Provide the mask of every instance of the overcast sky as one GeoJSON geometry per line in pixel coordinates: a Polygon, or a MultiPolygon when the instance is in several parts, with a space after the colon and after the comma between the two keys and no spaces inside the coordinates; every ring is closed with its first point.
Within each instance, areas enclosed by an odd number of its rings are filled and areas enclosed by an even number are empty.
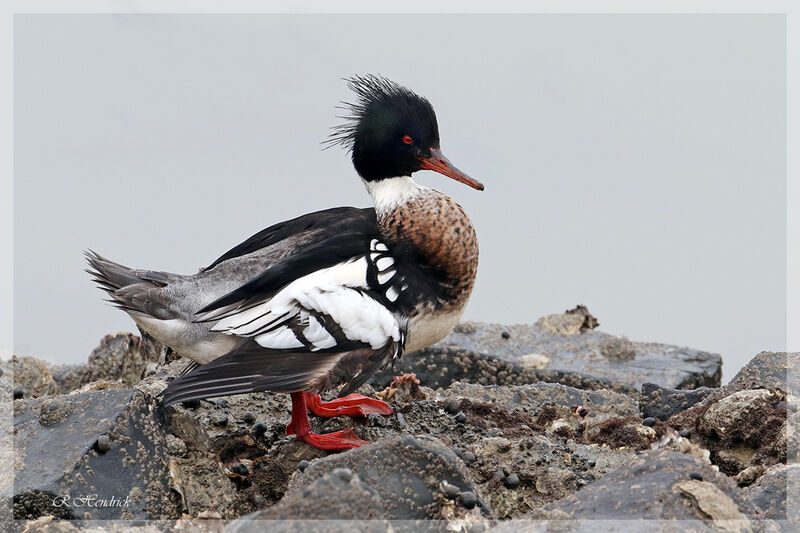
{"type": "Polygon", "coordinates": [[[370,201],[343,150],[321,150],[320,142],[337,122],[335,104],[352,98],[340,78],[357,73],[381,73],[429,98],[437,111],[443,150],[456,165],[487,185],[480,193],[431,172],[415,173],[415,180],[453,195],[472,216],[482,245],[479,278],[465,318],[508,323],[532,323],[540,316],[585,303],[599,319],[603,331],[643,340],[690,346],[723,354],[726,380],[758,351],[786,349],[785,25],[783,16],[751,15],[19,15],[15,17],[14,351],[62,362],[83,362],[104,333],[135,330],[128,316],[106,304],[83,270],[82,250],[89,248],[130,266],[191,273],[264,226],[314,210],[341,205],[368,206],[370,201]]]}

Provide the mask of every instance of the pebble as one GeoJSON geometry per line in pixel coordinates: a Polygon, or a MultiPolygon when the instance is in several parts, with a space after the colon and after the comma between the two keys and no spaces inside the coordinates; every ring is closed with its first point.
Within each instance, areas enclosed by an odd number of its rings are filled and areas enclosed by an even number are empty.
{"type": "Polygon", "coordinates": [[[508,489],[514,488],[518,486],[520,482],[518,475],[515,473],[508,475],[504,480],[504,484],[508,489]]]}
{"type": "Polygon", "coordinates": [[[401,413],[398,412],[396,415],[397,421],[401,428],[405,428],[406,426],[405,416],[401,413]]]}
{"type": "Polygon", "coordinates": [[[501,337],[504,339],[509,339],[511,335],[510,334],[508,331],[504,330],[501,333],[501,337]]]}
{"type": "Polygon", "coordinates": [[[245,465],[241,463],[234,463],[236,464],[232,465],[230,469],[233,473],[238,474],[242,476],[246,476],[250,474],[249,470],[246,465],[245,465]]]}
{"type": "Polygon", "coordinates": [[[592,460],[588,462],[588,465],[590,468],[594,468],[596,465],[596,461],[594,460],[592,460]]]}
{"type": "Polygon", "coordinates": [[[228,407],[229,403],[227,399],[221,399],[216,402],[216,406],[220,408],[224,408],[228,407]]]}
{"type": "Polygon", "coordinates": [[[647,427],[651,427],[655,425],[657,423],[656,422],[655,418],[651,417],[646,417],[642,422],[643,425],[647,427]]]}
{"type": "Polygon", "coordinates": [[[459,494],[459,501],[465,508],[470,509],[474,508],[477,503],[477,499],[474,493],[470,491],[466,491],[459,494]]]}
{"type": "Polygon", "coordinates": [[[336,475],[343,481],[347,483],[351,482],[353,478],[353,473],[351,469],[345,468],[336,468],[332,473],[336,475]]]}
{"type": "Polygon", "coordinates": [[[456,486],[446,482],[444,482],[443,487],[443,491],[446,497],[450,499],[456,499],[460,493],[460,489],[456,486]]]}
{"type": "Polygon", "coordinates": [[[460,402],[453,398],[451,398],[445,401],[444,407],[445,411],[450,414],[455,414],[459,412],[460,408],[460,402]]]}
{"type": "Polygon", "coordinates": [[[22,388],[23,387],[14,387],[13,392],[13,399],[20,399],[24,397],[24,392],[22,388]]]}
{"type": "Polygon", "coordinates": [[[680,431],[679,435],[683,438],[689,438],[691,434],[691,433],[688,429],[684,429],[680,431]]]}
{"type": "Polygon", "coordinates": [[[144,370],[143,374],[143,378],[151,376],[156,374],[157,372],[157,367],[155,363],[151,362],[149,363],[148,363],[144,370]]]}
{"type": "Polygon", "coordinates": [[[303,472],[307,469],[310,464],[308,460],[301,460],[297,465],[298,471],[299,469],[302,473],[303,472]]]}
{"type": "Polygon", "coordinates": [[[262,421],[258,421],[260,422],[256,422],[253,426],[253,431],[254,431],[256,435],[262,435],[267,432],[268,427],[266,423],[262,421]]]}
{"type": "Polygon", "coordinates": [[[256,418],[255,414],[251,412],[247,412],[243,415],[242,419],[245,423],[252,424],[255,422],[256,418]]]}
{"type": "Polygon", "coordinates": [[[464,423],[467,419],[466,415],[462,410],[455,415],[455,421],[459,423],[464,423]]]}
{"type": "Polygon", "coordinates": [[[696,472],[692,472],[689,474],[689,478],[694,480],[703,481],[703,477],[700,473],[696,472]]]}
{"type": "Polygon", "coordinates": [[[228,425],[228,418],[226,414],[221,413],[213,416],[212,419],[212,425],[219,427],[224,427],[228,425]]]}
{"type": "Polygon", "coordinates": [[[505,479],[506,475],[505,471],[502,469],[498,469],[493,475],[494,478],[501,481],[505,479]]]}
{"type": "Polygon", "coordinates": [[[262,507],[266,502],[266,499],[260,494],[255,493],[252,497],[252,503],[258,507],[262,507]]]}
{"type": "Polygon", "coordinates": [[[111,448],[111,444],[110,439],[107,435],[101,435],[97,440],[97,449],[100,453],[104,453],[108,452],[111,448]]]}
{"type": "Polygon", "coordinates": [[[470,451],[466,451],[461,454],[461,458],[465,463],[470,464],[476,460],[476,457],[474,453],[470,451]]]}

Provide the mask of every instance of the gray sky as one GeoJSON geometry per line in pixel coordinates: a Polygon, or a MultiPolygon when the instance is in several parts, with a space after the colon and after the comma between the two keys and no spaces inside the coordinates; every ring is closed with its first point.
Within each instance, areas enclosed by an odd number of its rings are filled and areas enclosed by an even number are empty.
{"type": "Polygon", "coordinates": [[[340,77],[356,73],[381,73],[430,98],[438,114],[443,151],[458,166],[486,184],[483,194],[429,172],[415,174],[416,180],[454,195],[470,214],[481,239],[480,277],[465,317],[494,322],[532,322],[540,316],[585,302],[607,332],[721,352],[727,378],[760,349],[786,349],[785,33],[783,16],[747,15],[423,15],[36,15],[15,17],[14,351],[64,362],[84,361],[102,334],[134,328],[127,315],[104,304],[85,273],[81,250],[89,248],[130,266],[190,273],[266,225],[317,209],[339,205],[368,205],[369,199],[343,151],[319,149],[329,127],[337,124],[335,104],[351,97],[340,77]]]}

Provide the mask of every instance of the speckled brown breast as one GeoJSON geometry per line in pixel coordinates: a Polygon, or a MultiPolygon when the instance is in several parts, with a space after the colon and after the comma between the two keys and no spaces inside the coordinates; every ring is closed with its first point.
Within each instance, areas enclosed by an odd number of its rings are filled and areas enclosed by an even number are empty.
{"type": "Polygon", "coordinates": [[[439,303],[436,307],[441,311],[459,310],[465,306],[474,285],[479,255],[477,238],[473,225],[463,208],[450,197],[434,189],[427,189],[386,214],[378,214],[378,224],[381,232],[389,242],[408,246],[413,249],[418,261],[430,267],[439,275],[439,303]]]}

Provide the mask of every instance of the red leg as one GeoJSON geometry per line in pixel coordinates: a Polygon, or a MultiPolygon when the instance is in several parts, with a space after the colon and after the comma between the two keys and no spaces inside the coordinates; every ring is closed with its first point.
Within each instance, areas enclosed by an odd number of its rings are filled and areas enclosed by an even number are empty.
{"type": "Polygon", "coordinates": [[[355,393],[344,397],[325,402],[324,403],[318,394],[303,392],[308,407],[314,415],[325,417],[333,417],[341,415],[358,416],[365,416],[375,413],[383,415],[388,415],[392,414],[392,410],[386,402],[355,393]]]}
{"type": "Polygon", "coordinates": [[[338,450],[358,447],[370,443],[359,438],[351,428],[327,434],[316,434],[312,432],[308,416],[305,393],[296,392],[291,394],[292,404],[292,419],[287,428],[287,434],[296,434],[298,439],[322,450],[338,450]]]}

